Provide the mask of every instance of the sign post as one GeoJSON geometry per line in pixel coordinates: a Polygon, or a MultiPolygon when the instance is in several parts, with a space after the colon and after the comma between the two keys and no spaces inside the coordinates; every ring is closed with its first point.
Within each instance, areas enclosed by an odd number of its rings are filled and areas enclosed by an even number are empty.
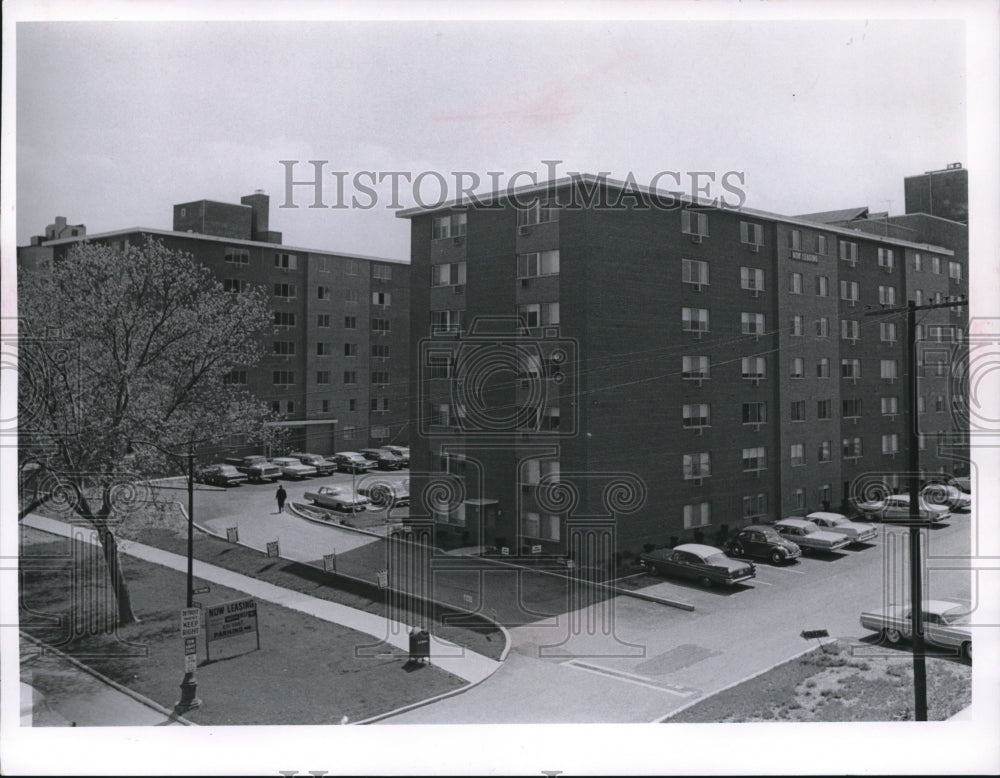
{"type": "Polygon", "coordinates": [[[226,528],[227,541],[234,544],[239,542],[239,530],[238,526],[226,528]]]}
{"type": "Polygon", "coordinates": [[[184,674],[195,673],[197,666],[197,637],[200,631],[201,623],[201,610],[195,607],[181,609],[181,635],[184,642],[184,674]]]}
{"type": "Polygon", "coordinates": [[[279,548],[279,541],[275,540],[267,543],[267,557],[280,557],[279,548]]]}
{"type": "Polygon", "coordinates": [[[332,553],[324,555],[323,560],[324,571],[334,573],[336,572],[336,551],[332,553]]]}

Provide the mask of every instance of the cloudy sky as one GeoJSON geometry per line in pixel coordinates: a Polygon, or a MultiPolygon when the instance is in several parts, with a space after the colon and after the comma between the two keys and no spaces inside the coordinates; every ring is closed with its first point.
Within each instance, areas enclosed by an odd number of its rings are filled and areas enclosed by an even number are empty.
{"type": "MultiPolygon", "coordinates": [[[[312,176],[307,160],[328,160],[325,172],[346,171],[344,197],[370,203],[351,183],[356,172],[441,172],[454,194],[453,171],[502,172],[502,186],[520,169],[544,176],[543,160],[563,160],[558,171],[601,171],[647,183],[659,171],[741,171],[749,207],[791,214],[859,205],[902,213],[904,176],[967,161],[965,31],[960,21],[856,20],[587,21],[201,22],[21,22],[17,29],[17,243],[22,245],[60,214],[92,233],[137,226],[170,229],[172,204],[204,198],[233,202],[259,188],[271,195],[271,223],[289,245],[402,258],[409,257],[408,224],[394,216],[389,180],[378,187],[375,208],[310,209],[310,192],[296,188],[293,199],[300,209],[284,208],[285,160],[301,160],[294,169],[297,180],[312,176]]],[[[437,179],[424,176],[422,199],[437,199],[437,179]]],[[[399,204],[413,205],[412,186],[400,177],[399,204]]],[[[335,179],[327,176],[325,201],[336,201],[335,179]]]]}

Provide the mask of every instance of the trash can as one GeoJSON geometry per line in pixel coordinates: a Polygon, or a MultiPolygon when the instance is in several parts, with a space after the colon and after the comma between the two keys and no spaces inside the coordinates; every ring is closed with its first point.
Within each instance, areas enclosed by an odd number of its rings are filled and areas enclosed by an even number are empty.
{"type": "Polygon", "coordinates": [[[429,663],[430,647],[430,634],[425,630],[415,630],[410,633],[409,640],[409,644],[410,662],[416,663],[425,661],[429,663]]]}

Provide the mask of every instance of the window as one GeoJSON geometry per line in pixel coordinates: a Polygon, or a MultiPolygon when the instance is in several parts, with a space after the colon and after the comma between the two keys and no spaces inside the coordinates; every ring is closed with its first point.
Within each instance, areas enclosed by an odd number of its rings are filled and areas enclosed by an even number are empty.
{"type": "Polygon", "coordinates": [[[895,415],[898,411],[898,397],[894,396],[881,397],[881,411],[882,415],[895,415]]]}
{"type": "Polygon", "coordinates": [[[793,358],[790,363],[790,378],[804,378],[804,360],[801,358],[793,358]]]}
{"type": "Polygon", "coordinates": [[[708,477],[711,475],[710,468],[710,454],[706,452],[695,454],[687,454],[683,455],[683,471],[684,479],[688,480],[708,477]]]}
{"type": "Polygon", "coordinates": [[[899,452],[898,434],[894,433],[882,435],[882,453],[885,455],[895,454],[899,452]]]}
{"type": "Polygon", "coordinates": [[[740,225],[741,243],[753,246],[759,246],[763,245],[762,225],[741,220],[740,225]]]}
{"type": "Polygon", "coordinates": [[[383,398],[382,405],[382,410],[387,412],[390,408],[390,399],[386,397],[387,398],[383,398]]]}
{"type": "Polygon", "coordinates": [[[805,490],[802,488],[796,488],[794,492],[794,510],[804,510],[805,506],[805,490]]]}
{"type": "Polygon", "coordinates": [[[962,266],[959,262],[949,261],[948,266],[948,270],[949,278],[955,281],[960,282],[962,279],[962,266]]]}
{"type": "Polygon", "coordinates": [[[840,295],[842,300],[852,302],[856,302],[858,299],[859,286],[857,282],[851,281],[841,280],[840,285],[841,294],[840,295]]]}
{"type": "Polygon", "coordinates": [[[372,371],[370,375],[370,381],[372,385],[379,386],[390,385],[390,376],[389,371],[372,371]]]}
{"type": "Polygon", "coordinates": [[[817,239],[816,243],[817,247],[817,253],[821,255],[827,255],[827,235],[816,235],[817,239]]]}
{"type": "Polygon", "coordinates": [[[683,283],[699,285],[707,285],[709,282],[709,270],[708,263],[703,261],[687,259],[682,259],[682,279],[683,283]]]}
{"type": "Polygon", "coordinates": [[[330,314],[317,314],[317,327],[322,328],[329,328],[331,325],[331,318],[330,314]]]}
{"type": "Polygon", "coordinates": [[[940,274],[941,270],[940,261],[940,257],[932,256],[930,261],[931,263],[931,272],[934,274],[940,274]]]}
{"type": "Polygon", "coordinates": [[[878,287],[879,303],[883,305],[894,305],[896,298],[896,291],[894,286],[881,285],[878,287]]]}
{"type": "Polygon", "coordinates": [[[705,213],[688,210],[681,211],[682,223],[682,233],[699,237],[704,237],[708,235],[707,226],[707,216],[705,213]]]}
{"type": "Polygon", "coordinates": [[[896,341],[896,324],[893,322],[880,322],[880,338],[882,342],[893,343],[896,341]]]}
{"type": "Polygon", "coordinates": [[[389,344],[375,343],[370,344],[370,356],[373,358],[385,359],[389,358],[390,352],[390,348],[389,344]]]}
{"type": "Polygon", "coordinates": [[[742,378],[759,379],[764,378],[766,374],[766,365],[764,357],[742,357],[741,362],[742,378]]]}
{"type": "Polygon", "coordinates": [[[822,317],[816,320],[816,336],[822,338],[828,337],[829,325],[829,321],[827,317],[822,317]]]}
{"type": "Polygon", "coordinates": [[[530,328],[540,326],[541,310],[540,304],[534,304],[520,305],[517,309],[517,313],[523,325],[530,328]]]}
{"type": "Polygon", "coordinates": [[[343,383],[347,385],[352,385],[357,383],[357,371],[344,371],[343,376],[343,383]]]}
{"type": "Polygon", "coordinates": [[[827,276],[816,276],[816,292],[817,296],[827,297],[829,294],[829,280],[827,276]]]}
{"type": "Polygon", "coordinates": [[[741,284],[742,289],[757,291],[762,291],[764,288],[764,272],[762,269],[743,266],[740,270],[741,284]]]}
{"type": "Polygon", "coordinates": [[[748,495],[743,497],[743,518],[750,520],[756,519],[766,515],[767,509],[767,503],[766,494],[761,493],[753,495],[748,495]]]}
{"type": "Polygon", "coordinates": [[[920,253],[913,253],[913,267],[914,271],[923,271],[923,266],[922,257],[920,253]]]}
{"type": "Polygon", "coordinates": [[[327,385],[331,383],[331,376],[330,371],[316,371],[316,384],[327,385]]]}
{"type": "Polygon", "coordinates": [[[250,281],[239,279],[225,279],[223,283],[224,292],[239,293],[244,293],[250,291],[250,281]]]}
{"type": "Polygon", "coordinates": [[[682,378],[687,379],[705,379],[709,378],[710,364],[708,356],[682,356],[682,378]]]}
{"type": "Polygon", "coordinates": [[[710,426],[710,406],[707,404],[685,404],[682,409],[683,417],[683,426],[686,428],[698,428],[710,426]]]}
{"type": "Polygon", "coordinates": [[[384,292],[372,292],[372,305],[379,306],[389,306],[391,303],[391,294],[384,292]]]}
{"type": "Polygon", "coordinates": [[[817,418],[821,420],[827,420],[832,418],[832,401],[828,399],[817,400],[817,418]]]}
{"type": "Polygon", "coordinates": [[[797,443],[797,444],[790,444],[790,466],[795,467],[804,466],[805,462],[804,457],[804,444],[797,443]]]}
{"type": "Polygon", "coordinates": [[[285,253],[276,253],[274,256],[274,267],[276,268],[288,270],[295,270],[297,266],[297,259],[296,255],[285,253]]]}
{"type": "Polygon", "coordinates": [[[466,262],[459,262],[455,263],[440,264],[431,266],[431,287],[462,285],[466,284],[466,262]]]}
{"type": "Polygon", "coordinates": [[[389,430],[388,426],[382,425],[376,425],[371,427],[370,433],[372,438],[376,440],[381,440],[389,437],[389,430]]]}
{"type": "MultiPolygon", "coordinates": [[[[354,357],[358,356],[358,344],[345,342],[344,345],[344,357],[354,357]]],[[[318,346],[321,344],[317,344],[318,346]]]]}
{"type": "Polygon", "coordinates": [[[862,398],[849,398],[842,400],[842,418],[860,418],[862,414],[862,398]]]}
{"type": "Polygon", "coordinates": [[[545,408],[542,414],[540,421],[540,428],[544,431],[558,431],[560,428],[560,409],[556,407],[545,408]]]}
{"type": "Polygon", "coordinates": [[[391,320],[386,318],[371,318],[371,332],[374,334],[384,334],[391,331],[391,320]]]}
{"type": "Polygon", "coordinates": [[[818,447],[817,454],[817,458],[819,462],[827,462],[831,461],[831,455],[832,445],[831,441],[821,441],[818,447]]]}
{"type": "Polygon", "coordinates": [[[766,423],[766,403],[762,402],[742,403],[742,424],[761,424],[766,423]]]}
{"type": "Polygon", "coordinates": [[[276,355],[289,356],[295,354],[295,341],[274,341],[272,344],[272,353],[276,355]]]}
{"type": "Polygon", "coordinates": [[[345,294],[344,298],[346,302],[351,303],[357,303],[359,300],[359,294],[358,289],[354,288],[345,288],[345,294]]]}
{"type": "Polygon", "coordinates": [[[882,359],[880,365],[880,374],[882,379],[894,379],[898,377],[898,365],[897,360],[888,360],[882,359]]]}
{"type": "Polygon", "coordinates": [[[914,291],[914,298],[915,304],[919,306],[923,303],[923,292],[919,289],[914,291]]]}
{"type": "Polygon", "coordinates": [[[293,414],[295,410],[295,402],[289,399],[286,403],[286,414],[293,414]]]}
{"type": "Polygon", "coordinates": [[[858,341],[860,333],[859,328],[859,322],[855,320],[845,320],[841,320],[841,338],[845,340],[858,341]]]}
{"type": "Polygon", "coordinates": [[[321,413],[328,413],[330,410],[330,401],[327,399],[323,399],[321,402],[321,413]]]}
{"type": "Polygon", "coordinates": [[[247,385],[247,370],[242,370],[234,369],[223,376],[223,385],[247,385]]]}
{"type": "Polygon", "coordinates": [[[856,359],[841,359],[841,378],[848,379],[859,379],[861,376],[861,369],[860,360],[856,359]]]}
{"type": "Polygon", "coordinates": [[[878,254],[878,266],[884,268],[892,270],[894,267],[894,255],[892,249],[884,248],[878,248],[877,252],[878,254]]]}
{"type": "Polygon", "coordinates": [[[841,240],[839,244],[840,258],[841,260],[846,261],[853,265],[857,262],[858,247],[858,243],[841,240]]]}
{"type": "Polygon", "coordinates": [[[708,526],[710,522],[711,513],[710,508],[710,504],[706,501],[696,503],[683,505],[683,513],[684,529],[690,529],[708,526]]]}
{"type": "Polygon", "coordinates": [[[925,397],[921,394],[917,399],[917,413],[925,413],[925,397]]]}
{"type": "Polygon", "coordinates": [[[450,406],[447,404],[431,404],[430,425],[451,427],[452,416],[450,412],[450,406]]]}
{"type": "Polygon", "coordinates": [[[818,360],[816,366],[816,374],[817,378],[830,378],[829,365],[829,359],[824,357],[818,360]]]}
{"type": "Polygon", "coordinates": [[[543,479],[548,483],[555,483],[559,482],[560,464],[558,460],[543,460],[535,458],[525,461],[524,480],[522,483],[533,485],[539,484],[543,479]]]}
{"type": "MultiPolygon", "coordinates": [[[[388,281],[392,279],[392,266],[388,265],[380,265],[376,264],[372,266],[372,276],[375,280],[388,281]]],[[[463,229],[461,234],[465,234],[463,229]]]]}
{"type": "Polygon", "coordinates": [[[935,412],[945,412],[945,401],[943,395],[937,395],[935,398],[935,412]]]}
{"type": "Polygon", "coordinates": [[[560,540],[560,523],[558,515],[546,514],[540,514],[533,512],[525,512],[524,537],[546,540],[556,541],[560,540]]]}
{"type": "Polygon", "coordinates": [[[692,308],[684,307],[682,310],[682,328],[684,331],[699,332],[705,332],[709,331],[709,310],[701,308],[692,308]]]}
{"type": "Polygon", "coordinates": [[[345,316],[344,323],[344,329],[357,329],[357,316],[345,316]]]}
{"type": "Polygon", "coordinates": [[[559,274],[559,249],[517,255],[517,278],[525,278],[559,274]]]}
{"type": "Polygon", "coordinates": [[[790,417],[792,422],[804,422],[806,414],[805,409],[805,400],[800,400],[798,401],[792,401],[790,405],[790,417]]]}
{"type": "Polygon", "coordinates": [[[332,352],[332,344],[325,342],[316,342],[316,356],[329,356],[332,352]]]}
{"type": "Polygon", "coordinates": [[[452,360],[450,355],[446,354],[430,354],[428,357],[428,377],[432,379],[443,378],[451,378],[451,366],[452,360]]]}
{"type": "Polygon", "coordinates": [[[344,426],[343,438],[346,440],[352,440],[356,438],[356,426],[344,426]]]}
{"type": "Polygon", "coordinates": [[[272,376],[272,384],[280,386],[289,386],[295,383],[293,371],[273,371],[272,376]]]}
{"type": "Polygon", "coordinates": [[[432,238],[435,239],[462,236],[466,234],[467,224],[467,213],[456,213],[434,217],[432,238]]]}
{"type": "Polygon", "coordinates": [[[517,222],[518,226],[527,226],[552,221],[557,221],[559,217],[559,206],[548,203],[542,203],[541,200],[536,200],[526,207],[519,208],[517,212],[517,222]]]}
{"type": "Polygon", "coordinates": [[[296,325],[296,314],[287,312],[276,312],[273,313],[273,324],[277,326],[291,327],[296,325]]]}
{"type": "Polygon", "coordinates": [[[790,333],[793,336],[802,336],[803,332],[803,317],[800,315],[794,315],[791,320],[790,333]]]}
{"type": "Polygon", "coordinates": [[[286,299],[294,299],[296,296],[296,288],[294,284],[274,284],[273,291],[273,295],[276,297],[286,299]]]}
{"type": "Polygon", "coordinates": [[[357,410],[357,400],[352,398],[348,400],[348,410],[352,412],[357,410]]]}
{"type": "Polygon", "coordinates": [[[792,294],[802,294],[802,273],[792,272],[789,278],[789,292],[792,294]]]}
{"type": "Polygon", "coordinates": [[[460,332],[462,325],[462,310],[441,310],[431,312],[431,327],[432,333],[453,332],[460,332]]]}
{"type": "Polygon", "coordinates": [[[844,438],[842,442],[842,458],[847,459],[854,459],[862,457],[862,437],[855,437],[853,438],[844,438]]]}
{"type": "Polygon", "coordinates": [[[764,334],[765,328],[765,318],[763,313],[759,313],[741,312],[741,331],[743,334],[760,335],[764,334]]]}
{"type": "Polygon", "coordinates": [[[742,452],[742,465],[744,471],[757,471],[766,469],[766,447],[753,447],[749,448],[744,448],[742,452]]]}
{"type": "Polygon", "coordinates": [[[789,247],[793,250],[801,250],[801,230],[794,229],[789,232],[789,247]]]}
{"type": "Polygon", "coordinates": [[[360,270],[360,266],[358,261],[353,259],[346,259],[344,263],[344,271],[346,275],[358,275],[360,270]]]}
{"type": "Polygon", "coordinates": [[[249,250],[244,248],[228,247],[225,250],[225,261],[228,263],[238,265],[248,265],[250,257],[249,254],[249,250]]]}

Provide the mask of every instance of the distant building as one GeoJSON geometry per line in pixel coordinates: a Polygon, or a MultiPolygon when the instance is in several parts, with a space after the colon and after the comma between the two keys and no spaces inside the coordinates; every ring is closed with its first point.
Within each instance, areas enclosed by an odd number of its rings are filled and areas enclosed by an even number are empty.
{"type": "MultiPolygon", "coordinates": [[[[125,248],[151,237],[161,240],[166,247],[186,251],[212,270],[227,291],[238,291],[252,285],[264,286],[272,300],[273,328],[265,345],[268,352],[259,364],[233,371],[228,380],[245,386],[282,416],[288,427],[291,447],[323,453],[408,442],[409,266],[405,261],[284,246],[281,233],[268,230],[268,195],[258,191],[233,204],[205,200],[175,205],[173,231],[136,227],[91,235],[65,236],[65,219],[57,218],[58,236],[18,249],[19,267],[26,268],[60,260],[84,240],[125,248]]],[[[233,442],[233,453],[257,453],[252,447],[233,442]]]]}
{"type": "Polygon", "coordinates": [[[968,220],[968,171],[962,167],[961,163],[951,163],[944,169],[931,171],[904,178],[905,214],[914,214],[921,213],[967,224],[968,220]]]}

